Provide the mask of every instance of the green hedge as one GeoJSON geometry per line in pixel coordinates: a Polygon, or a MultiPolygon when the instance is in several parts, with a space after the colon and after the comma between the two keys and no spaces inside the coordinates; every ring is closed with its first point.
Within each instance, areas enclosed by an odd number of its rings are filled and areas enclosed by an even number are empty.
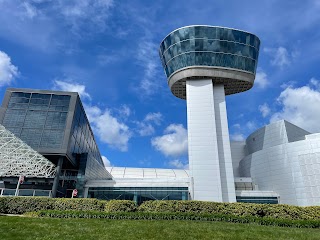
{"type": "Polygon", "coordinates": [[[27,212],[42,210],[80,210],[89,211],[87,210],[103,211],[107,202],[108,201],[104,201],[95,199],[88,199],[90,198],[85,199],[81,198],[77,199],[58,198],[36,197],[0,197],[0,213],[11,214],[21,214],[27,212]]]}
{"type": "Polygon", "coordinates": [[[265,217],[265,218],[249,216],[238,216],[222,214],[195,213],[191,213],[175,212],[176,213],[160,212],[157,213],[153,212],[109,212],[87,211],[69,211],[47,210],[42,210],[42,211],[27,213],[26,216],[39,217],[66,218],[95,218],[112,219],[143,220],[177,220],[208,221],[212,221],[240,223],[249,223],[261,225],[277,226],[286,227],[309,228],[320,228],[320,220],[296,220],[280,219],[265,217]]]}
{"type": "Polygon", "coordinates": [[[254,217],[283,219],[294,220],[320,220],[320,206],[306,207],[302,207],[286,205],[255,204],[243,203],[225,203],[194,201],[147,201],[138,206],[133,201],[125,200],[116,200],[106,201],[88,198],[86,199],[81,198],[77,199],[52,198],[38,197],[0,197],[0,213],[19,214],[41,210],[75,210],[92,211],[119,212],[147,212],[156,213],[160,212],[183,213],[219,214],[245,217],[250,216],[254,217]]]}
{"type": "Polygon", "coordinates": [[[137,210],[137,206],[135,202],[128,200],[111,200],[107,202],[105,206],[105,211],[108,212],[133,212],[137,210]]]}
{"type": "Polygon", "coordinates": [[[138,211],[147,212],[178,212],[201,213],[210,213],[231,215],[238,216],[270,217],[275,218],[296,220],[294,219],[315,220],[320,220],[320,206],[308,207],[302,207],[286,205],[275,204],[260,204],[238,203],[221,203],[215,202],[193,201],[146,201],[139,206],[138,211]]]}

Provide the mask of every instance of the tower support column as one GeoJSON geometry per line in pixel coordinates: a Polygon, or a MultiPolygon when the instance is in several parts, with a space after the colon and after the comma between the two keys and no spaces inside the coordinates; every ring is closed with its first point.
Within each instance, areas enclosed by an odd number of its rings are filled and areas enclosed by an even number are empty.
{"type": "Polygon", "coordinates": [[[63,157],[61,156],[58,161],[56,168],[56,172],[53,184],[52,191],[52,197],[55,198],[56,196],[57,191],[59,183],[60,178],[61,170],[63,163],[63,157]]]}
{"type": "Polygon", "coordinates": [[[191,197],[194,200],[215,201],[222,202],[221,182],[217,139],[215,114],[212,79],[206,80],[186,80],[186,88],[188,136],[188,145],[189,165],[191,176],[193,179],[193,191],[191,197]]]}
{"type": "Polygon", "coordinates": [[[236,202],[235,188],[233,170],[231,153],[229,133],[228,126],[227,114],[225,98],[225,92],[223,84],[214,84],[213,86],[214,104],[216,124],[216,129],[218,149],[219,161],[221,182],[222,198],[223,202],[236,202]]]}
{"type": "Polygon", "coordinates": [[[203,80],[187,80],[186,84],[187,98],[188,141],[189,160],[190,172],[193,179],[193,188],[192,199],[196,200],[232,202],[236,202],[235,193],[234,180],[231,155],[225,98],[224,86],[222,84],[214,85],[211,79],[203,80]]]}

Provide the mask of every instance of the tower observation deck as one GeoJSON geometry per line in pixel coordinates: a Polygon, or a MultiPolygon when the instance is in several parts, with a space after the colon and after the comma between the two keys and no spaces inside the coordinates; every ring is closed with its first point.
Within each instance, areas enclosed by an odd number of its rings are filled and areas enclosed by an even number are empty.
{"type": "Polygon", "coordinates": [[[201,200],[227,202],[236,202],[230,145],[225,96],[249,90],[253,85],[256,71],[259,52],[260,41],[258,37],[245,31],[221,27],[209,26],[187,26],[175,30],[165,37],[160,46],[159,53],[171,92],[177,97],[187,100],[188,149],[190,173],[192,180],[191,198],[195,200],[201,200]]]}

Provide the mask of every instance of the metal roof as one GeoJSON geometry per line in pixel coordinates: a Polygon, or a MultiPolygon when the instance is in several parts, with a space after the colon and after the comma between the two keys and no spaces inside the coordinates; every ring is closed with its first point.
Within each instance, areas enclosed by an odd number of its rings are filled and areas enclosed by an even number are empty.
{"type": "Polygon", "coordinates": [[[180,169],[169,169],[147,168],[139,168],[117,167],[106,167],[107,171],[114,177],[112,178],[189,178],[189,172],[188,170],[180,169]]]}

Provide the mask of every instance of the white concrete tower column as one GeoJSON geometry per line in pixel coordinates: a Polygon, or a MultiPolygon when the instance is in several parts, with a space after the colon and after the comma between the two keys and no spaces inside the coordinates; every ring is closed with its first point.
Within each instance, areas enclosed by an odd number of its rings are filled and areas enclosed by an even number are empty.
{"type": "Polygon", "coordinates": [[[227,117],[224,88],[223,84],[213,85],[212,80],[207,80],[187,80],[186,84],[187,98],[188,137],[189,161],[190,172],[193,179],[193,186],[192,199],[199,200],[213,201],[236,202],[234,180],[229,135],[227,117]]]}
{"type": "Polygon", "coordinates": [[[193,178],[193,190],[191,193],[191,198],[195,200],[215,201],[222,202],[222,194],[220,172],[220,168],[216,130],[215,105],[214,100],[212,79],[208,80],[187,80],[186,83],[187,116],[188,132],[188,145],[189,165],[191,177],[193,178]]]}
{"type": "Polygon", "coordinates": [[[234,180],[232,161],[230,143],[228,125],[226,106],[224,84],[214,84],[213,88],[214,104],[216,124],[216,131],[218,147],[219,162],[220,170],[221,184],[222,192],[222,196],[223,202],[236,202],[236,198],[234,180]]]}

